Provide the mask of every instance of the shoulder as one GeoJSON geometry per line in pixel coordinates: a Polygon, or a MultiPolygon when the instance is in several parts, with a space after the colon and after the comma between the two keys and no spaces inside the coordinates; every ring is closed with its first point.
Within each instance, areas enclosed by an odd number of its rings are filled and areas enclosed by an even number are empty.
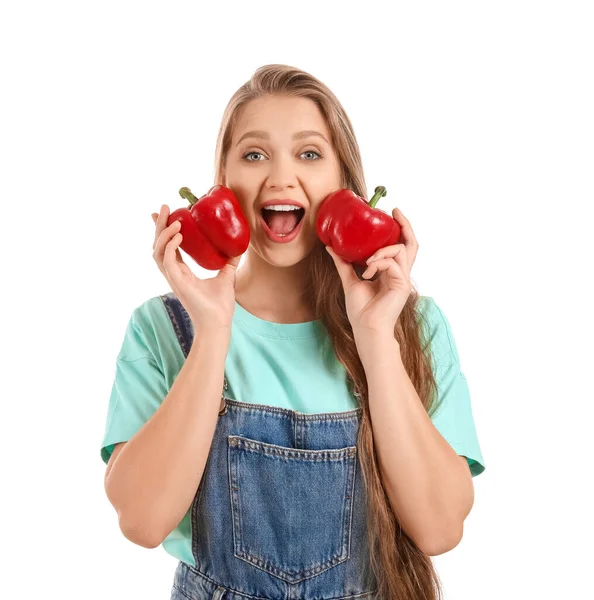
{"type": "Polygon", "coordinates": [[[159,356],[160,339],[164,336],[169,335],[168,326],[171,330],[171,325],[164,307],[162,296],[158,295],[147,299],[133,308],[129,317],[124,342],[117,358],[129,360],[145,357],[157,360],[159,356]]]}
{"type": "Polygon", "coordinates": [[[158,326],[163,322],[165,317],[167,316],[164,303],[164,298],[175,298],[174,294],[164,294],[151,297],[135,307],[132,311],[131,319],[141,328],[147,329],[151,329],[158,326]]]}
{"type": "Polygon", "coordinates": [[[429,345],[436,365],[449,365],[459,361],[458,354],[450,322],[442,307],[430,296],[419,296],[416,308],[420,325],[423,329],[424,339],[424,348],[429,345]]]}

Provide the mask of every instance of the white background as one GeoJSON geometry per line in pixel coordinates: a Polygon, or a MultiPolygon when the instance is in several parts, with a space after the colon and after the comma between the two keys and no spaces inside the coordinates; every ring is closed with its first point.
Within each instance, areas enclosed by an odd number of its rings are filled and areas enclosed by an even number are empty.
{"type": "MultiPolygon", "coordinates": [[[[167,202],[171,210],[185,204],[176,191],[185,184],[200,196],[212,185],[215,140],[223,110],[232,93],[262,64],[283,63],[302,68],[326,82],[347,109],[361,147],[368,188],[385,185],[389,193],[378,205],[387,212],[397,205],[411,222],[421,247],[411,275],[420,294],[433,296],[450,320],[471,392],[474,417],[487,469],[475,480],[475,504],[466,521],[462,543],[448,553],[434,558],[448,600],[473,600],[585,598],[589,593],[592,553],[591,436],[592,408],[592,251],[590,210],[594,201],[593,21],[589,2],[500,2],[345,3],[226,2],[217,7],[196,2],[55,2],[5,3],[0,14],[2,68],[1,123],[3,432],[1,598],[168,599],[177,562],[160,547],[152,551],[133,544],[119,532],[116,513],[104,494],[100,449],[116,357],[131,310],[150,297],[170,290],[152,258],[154,225],[150,215],[167,202]]],[[[184,255],[197,275],[212,277],[184,255]]]]}

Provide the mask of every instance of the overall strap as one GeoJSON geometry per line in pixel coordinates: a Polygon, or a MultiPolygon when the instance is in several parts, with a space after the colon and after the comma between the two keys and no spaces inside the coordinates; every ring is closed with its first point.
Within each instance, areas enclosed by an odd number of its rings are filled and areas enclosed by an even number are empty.
{"type": "MultiPolygon", "coordinates": [[[[187,358],[193,342],[194,336],[194,329],[192,321],[187,311],[179,299],[173,292],[170,292],[159,296],[166,310],[185,358],[187,358]]],[[[223,399],[228,386],[226,376],[225,375],[222,397],[223,399]]]]}
{"type": "Polygon", "coordinates": [[[194,337],[194,328],[190,317],[180,300],[176,297],[174,293],[170,292],[165,294],[159,295],[170,319],[177,338],[185,358],[188,356],[194,337]]]}

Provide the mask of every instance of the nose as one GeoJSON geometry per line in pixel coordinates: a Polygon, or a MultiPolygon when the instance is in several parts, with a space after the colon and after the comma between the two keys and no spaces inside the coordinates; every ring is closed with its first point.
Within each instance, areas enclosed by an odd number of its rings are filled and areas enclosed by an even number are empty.
{"type": "Polygon", "coordinates": [[[296,178],[294,166],[290,158],[285,158],[281,157],[272,161],[269,174],[267,180],[267,186],[272,189],[283,189],[287,187],[294,187],[296,182],[296,178]]]}

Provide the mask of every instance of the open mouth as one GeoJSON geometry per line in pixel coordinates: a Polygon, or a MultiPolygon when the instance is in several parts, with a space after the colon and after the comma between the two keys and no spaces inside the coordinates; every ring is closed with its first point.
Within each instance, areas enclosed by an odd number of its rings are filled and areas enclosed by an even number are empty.
{"type": "Polygon", "coordinates": [[[279,236],[284,236],[290,234],[299,225],[305,214],[305,209],[301,208],[297,210],[283,211],[277,211],[264,208],[261,211],[262,217],[271,232],[279,236]]]}

